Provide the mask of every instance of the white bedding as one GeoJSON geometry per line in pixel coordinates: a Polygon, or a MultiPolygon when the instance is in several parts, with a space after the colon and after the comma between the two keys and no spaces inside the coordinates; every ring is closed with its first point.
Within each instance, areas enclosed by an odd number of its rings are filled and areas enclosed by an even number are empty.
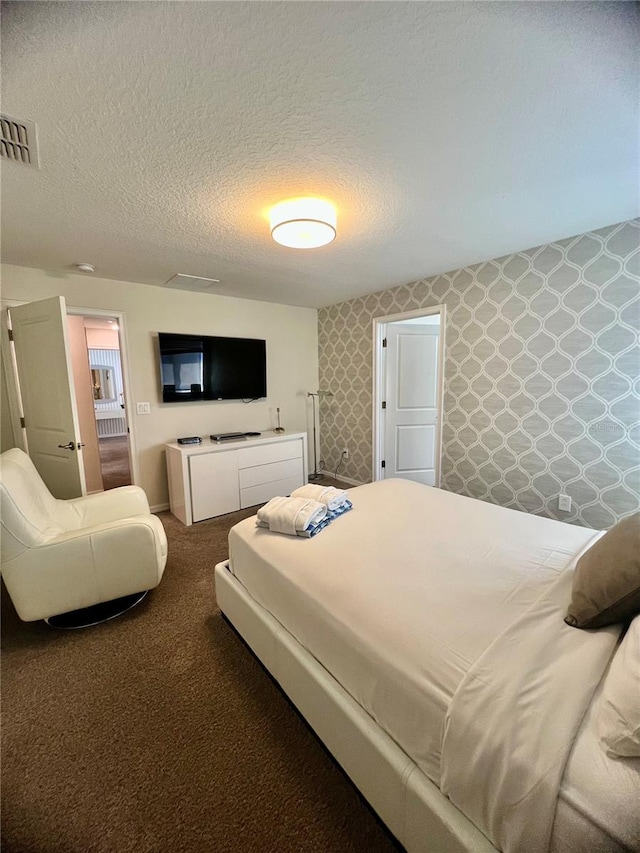
{"type": "Polygon", "coordinates": [[[613,626],[596,631],[578,631],[562,622],[571,593],[572,574],[566,571],[482,655],[463,679],[447,711],[442,756],[441,790],[499,849],[516,853],[547,853],[561,781],[574,738],[615,649],[621,627],[613,626]]]}
{"type": "Polygon", "coordinates": [[[558,801],[549,853],[623,853],[640,851],[640,758],[616,759],[609,757],[599,740],[596,719],[599,697],[604,681],[604,677],[584,718],[565,769],[558,801]]]}
{"type": "Polygon", "coordinates": [[[255,519],[244,520],[230,532],[230,568],[253,597],[311,652],[437,785],[441,780],[441,748],[445,715],[462,680],[491,643],[549,589],[568,566],[599,534],[593,531],[527,515],[400,480],[391,480],[350,490],[355,510],[338,519],[313,540],[292,539],[255,528],[255,519]]]}

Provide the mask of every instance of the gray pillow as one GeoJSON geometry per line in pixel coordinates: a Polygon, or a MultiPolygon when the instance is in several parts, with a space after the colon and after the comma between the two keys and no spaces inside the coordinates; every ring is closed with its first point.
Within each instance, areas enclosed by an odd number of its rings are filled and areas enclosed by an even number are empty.
{"type": "Polygon", "coordinates": [[[574,627],[591,629],[629,620],[640,613],[640,512],[622,520],[597,541],[577,562],[573,580],[572,599],[564,622],[574,627]]]}

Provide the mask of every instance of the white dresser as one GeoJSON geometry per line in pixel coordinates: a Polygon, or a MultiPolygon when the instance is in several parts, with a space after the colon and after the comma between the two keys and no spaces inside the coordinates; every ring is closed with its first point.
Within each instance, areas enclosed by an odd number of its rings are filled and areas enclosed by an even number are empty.
{"type": "Polygon", "coordinates": [[[171,512],[186,525],[240,509],[264,503],[276,495],[287,495],[307,482],[307,433],[277,434],[269,432],[260,436],[233,441],[217,442],[204,438],[201,444],[181,445],[174,443],[165,444],[171,512]]]}

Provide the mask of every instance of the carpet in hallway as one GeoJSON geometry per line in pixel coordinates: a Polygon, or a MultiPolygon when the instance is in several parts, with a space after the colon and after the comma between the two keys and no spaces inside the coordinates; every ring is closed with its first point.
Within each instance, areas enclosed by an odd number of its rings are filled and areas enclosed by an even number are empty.
{"type": "Polygon", "coordinates": [[[128,436],[116,436],[99,438],[99,447],[100,463],[104,489],[106,490],[125,485],[130,485],[132,481],[130,469],[128,436]]]}

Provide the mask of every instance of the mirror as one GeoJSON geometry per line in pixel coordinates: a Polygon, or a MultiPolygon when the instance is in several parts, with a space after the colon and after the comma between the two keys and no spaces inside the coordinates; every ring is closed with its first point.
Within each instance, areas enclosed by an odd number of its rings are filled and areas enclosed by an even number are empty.
{"type": "Polygon", "coordinates": [[[94,401],[111,402],[116,402],[116,392],[113,375],[113,370],[111,367],[102,365],[91,365],[91,377],[94,401]]]}

